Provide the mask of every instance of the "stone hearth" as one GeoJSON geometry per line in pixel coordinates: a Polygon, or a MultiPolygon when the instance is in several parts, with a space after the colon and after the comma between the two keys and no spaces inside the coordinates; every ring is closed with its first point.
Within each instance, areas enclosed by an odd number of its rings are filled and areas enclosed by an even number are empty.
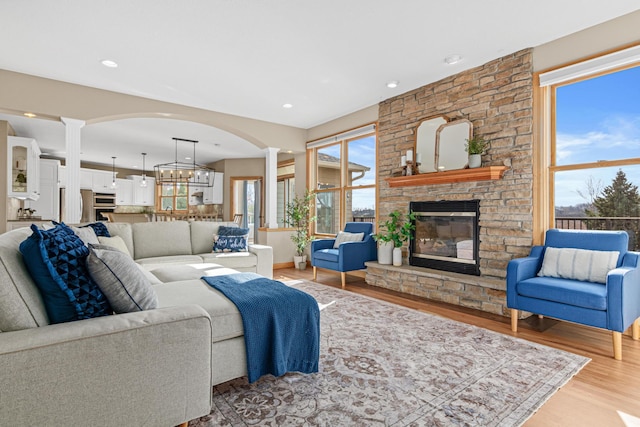
{"type": "Polygon", "coordinates": [[[382,265],[375,262],[367,262],[366,282],[371,285],[425,298],[480,310],[496,314],[505,315],[509,312],[506,306],[506,285],[504,280],[486,277],[482,277],[405,265],[400,266],[382,265]]]}

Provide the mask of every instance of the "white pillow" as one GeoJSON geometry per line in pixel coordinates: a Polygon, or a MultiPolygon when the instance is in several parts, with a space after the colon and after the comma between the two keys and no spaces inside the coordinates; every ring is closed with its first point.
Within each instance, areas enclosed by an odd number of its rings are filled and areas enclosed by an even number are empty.
{"type": "Polygon", "coordinates": [[[126,245],[123,239],[119,236],[106,237],[104,236],[98,236],[99,244],[109,246],[119,250],[124,253],[131,257],[131,254],[126,245]]]}
{"type": "Polygon", "coordinates": [[[76,227],[72,226],[70,227],[77,236],[84,242],[85,246],[87,246],[90,244],[99,244],[98,238],[94,230],[90,227],[76,227]]]}
{"type": "Polygon", "coordinates": [[[340,231],[336,237],[333,247],[334,249],[339,247],[340,244],[344,242],[358,242],[363,240],[364,236],[364,232],[356,233],[352,233],[340,231]]]}
{"type": "Polygon", "coordinates": [[[620,253],[617,251],[600,251],[566,248],[559,248],[547,247],[544,256],[542,266],[537,276],[555,277],[600,283],[606,283],[606,277],[609,271],[615,269],[620,253]]]}

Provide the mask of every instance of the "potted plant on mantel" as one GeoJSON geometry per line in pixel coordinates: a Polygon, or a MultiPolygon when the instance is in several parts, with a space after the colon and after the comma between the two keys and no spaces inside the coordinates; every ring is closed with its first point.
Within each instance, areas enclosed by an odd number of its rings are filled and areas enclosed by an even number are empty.
{"type": "Polygon", "coordinates": [[[398,266],[402,265],[402,244],[412,238],[412,231],[416,229],[414,224],[415,218],[415,213],[409,212],[404,218],[400,211],[396,210],[390,213],[390,219],[387,220],[380,226],[386,230],[373,235],[373,238],[379,243],[378,250],[378,263],[382,264],[398,266]]]}
{"type": "Polygon", "coordinates": [[[315,216],[311,216],[312,202],[314,193],[307,190],[302,198],[297,196],[286,205],[286,217],[287,225],[295,230],[290,239],[295,243],[296,253],[294,257],[294,267],[298,269],[305,269],[307,260],[304,252],[307,246],[313,239],[313,237],[310,232],[310,225],[316,220],[315,216]]]}
{"type": "Polygon", "coordinates": [[[481,166],[481,156],[489,146],[489,142],[484,140],[481,136],[475,136],[469,139],[466,139],[465,149],[468,153],[468,162],[469,168],[477,168],[481,166]]]}

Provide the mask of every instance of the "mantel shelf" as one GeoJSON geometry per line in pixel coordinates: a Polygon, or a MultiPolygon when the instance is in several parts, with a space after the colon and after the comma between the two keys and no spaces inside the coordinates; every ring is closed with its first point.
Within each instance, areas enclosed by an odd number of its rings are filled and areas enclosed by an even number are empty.
{"type": "Polygon", "coordinates": [[[488,167],[463,169],[440,172],[426,173],[408,176],[391,177],[386,179],[390,187],[399,187],[410,186],[429,185],[464,182],[501,179],[508,167],[504,166],[490,166],[488,167]]]}

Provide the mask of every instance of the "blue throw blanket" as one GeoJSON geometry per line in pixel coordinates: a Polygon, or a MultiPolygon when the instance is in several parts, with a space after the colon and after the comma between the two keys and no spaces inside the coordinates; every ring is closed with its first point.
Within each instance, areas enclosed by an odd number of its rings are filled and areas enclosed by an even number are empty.
{"type": "Polygon", "coordinates": [[[318,373],[319,359],[320,314],[317,302],[311,295],[254,273],[239,273],[221,276],[206,276],[201,279],[222,293],[236,305],[242,316],[247,357],[248,380],[251,384],[265,374],[279,376],[291,371],[306,373],[318,373]]]}

